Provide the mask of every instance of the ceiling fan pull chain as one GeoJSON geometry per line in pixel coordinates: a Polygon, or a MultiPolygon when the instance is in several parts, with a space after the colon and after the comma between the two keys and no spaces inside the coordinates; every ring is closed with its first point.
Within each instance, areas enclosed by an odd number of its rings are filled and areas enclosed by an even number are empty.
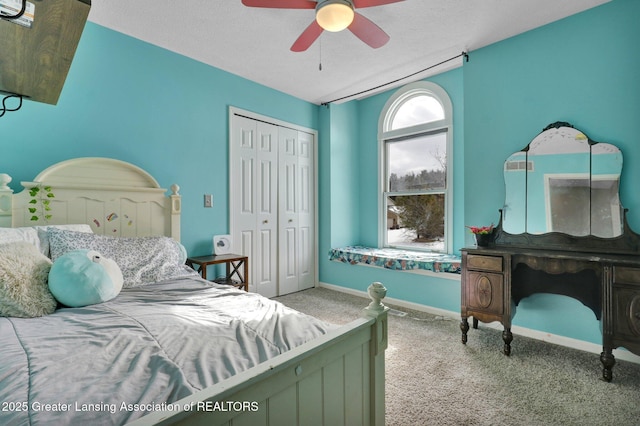
{"type": "Polygon", "coordinates": [[[320,38],[319,43],[319,71],[322,71],[322,38],[320,38]]]}

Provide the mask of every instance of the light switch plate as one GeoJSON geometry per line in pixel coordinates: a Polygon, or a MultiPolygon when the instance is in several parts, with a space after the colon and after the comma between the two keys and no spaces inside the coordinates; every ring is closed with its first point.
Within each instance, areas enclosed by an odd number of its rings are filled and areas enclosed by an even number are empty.
{"type": "Polygon", "coordinates": [[[204,197],[204,206],[205,208],[209,208],[213,207],[213,201],[212,194],[205,194],[204,197]]]}

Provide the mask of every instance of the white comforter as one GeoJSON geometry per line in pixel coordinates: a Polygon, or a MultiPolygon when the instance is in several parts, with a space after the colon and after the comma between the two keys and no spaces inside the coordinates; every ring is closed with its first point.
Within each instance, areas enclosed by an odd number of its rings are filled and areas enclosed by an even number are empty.
{"type": "Polygon", "coordinates": [[[110,302],[81,308],[61,309],[52,315],[34,319],[0,318],[0,425],[119,425],[159,409],[192,393],[254,366],[324,333],[331,327],[318,320],[290,309],[275,301],[196,278],[185,278],[168,282],[123,290],[119,296],[110,302]]]}

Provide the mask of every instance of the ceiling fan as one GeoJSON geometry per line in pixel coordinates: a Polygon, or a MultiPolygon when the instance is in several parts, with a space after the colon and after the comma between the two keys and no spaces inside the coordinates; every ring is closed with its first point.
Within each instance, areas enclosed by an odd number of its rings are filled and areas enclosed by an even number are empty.
{"type": "Polygon", "coordinates": [[[316,19],[307,27],[293,44],[290,49],[295,52],[301,52],[306,50],[311,46],[324,30],[334,32],[349,29],[353,34],[372,48],[379,48],[388,42],[389,36],[377,25],[359,13],[355,9],[379,6],[399,2],[405,0],[242,0],[242,4],[249,7],[290,9],[316,9],[316,19]]]}

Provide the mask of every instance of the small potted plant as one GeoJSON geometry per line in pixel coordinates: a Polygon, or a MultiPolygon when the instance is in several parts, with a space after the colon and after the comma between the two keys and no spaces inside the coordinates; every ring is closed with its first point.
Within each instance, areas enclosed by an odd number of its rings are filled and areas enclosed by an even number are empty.
{"type": "Polygon", "coordinates": [[[493,240],[493,235],[494,225],[492,224],[489,226],[484,226],[480,227],[476,226],[466,226],[474,234],[476,241],[477,246],[481,247],[485,247],[489,245],[493,240]]]}

